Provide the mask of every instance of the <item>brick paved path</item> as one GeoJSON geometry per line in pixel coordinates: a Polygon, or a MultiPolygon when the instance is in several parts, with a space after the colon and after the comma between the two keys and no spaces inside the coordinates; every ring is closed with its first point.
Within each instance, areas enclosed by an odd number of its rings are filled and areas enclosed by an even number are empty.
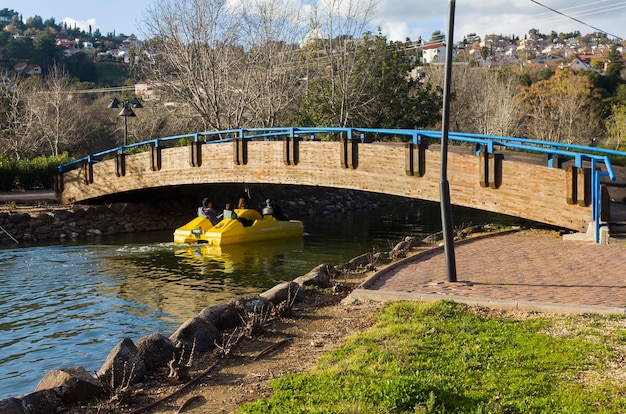
{"type": "Polygon", "coordinates": [[[382,271],[380,277],[373,279],[367,290],[385,292],[401,292],[413,294],[452,296],[522,302],[529,302],[622,308],[626,308],[626,244],[603,245],[586,242],[563,241],[555,233],[529,230],[455,244],[455,253],[457,273],[457,282],[447,282],[444,250],[439,250],[419,259],[410,258],[386,273],[382,271]]]}

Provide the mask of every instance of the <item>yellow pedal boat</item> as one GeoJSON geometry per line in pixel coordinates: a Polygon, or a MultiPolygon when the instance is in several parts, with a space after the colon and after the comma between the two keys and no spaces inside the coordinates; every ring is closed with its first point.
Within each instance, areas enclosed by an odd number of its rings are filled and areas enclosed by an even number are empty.
{"type": "Polygon", "coordinates": [[[253,209],[236,209],[237,218],[224,218],[213,227],[209,219],[202,217],[195,218],[183,226],[174,231],[174,243],[204,243],[217,246],[296,237],[302,236],[304,228],[303,223],[298,220],[279,220],[269,215],[262,217],[260,213],[253,209]],[[244,222],[251,225],[244,226],[244,222]]]}

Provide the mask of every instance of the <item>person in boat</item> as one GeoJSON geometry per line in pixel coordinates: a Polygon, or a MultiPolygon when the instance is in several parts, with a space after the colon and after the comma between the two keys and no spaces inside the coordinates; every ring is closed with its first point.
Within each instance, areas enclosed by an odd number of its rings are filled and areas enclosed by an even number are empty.
{"type": "Polygon", "coordinates": [[[266,205],[263,209],[263,216],[267,215],[271,215],[278,220],[283,221],[285,221],[289,219],[287,217],[284,213],[282,209],[279,205],[275,204],[269,199],[266,200],[266,205]]]}
{"type": "Polygon", "coordinates": [[[248,209],[248,200],[244,197],[240,197],[238,203],[237,209],[248,209]]]}
{"type": "Polygon", "coordinates": [[[208,218],[214,226],[216,224],[219,222],[214,210],[212,208],[212,202],[209,198],[204,198],[202,202],[202,206],[198,208],[198,216],[201,217],[208,218]]]}
{"type": "Polygon", "coordinates": [[[237,215],[231,208],[231,204],[226,204],[222,214],[223,219],[224,218],[228,218],[237,219],[237,215]]]}
{"type": "MultiPolygon", "coordinates": [[[[237,209],[249,209],[248,200],[246,197],[240,197],[238,201],[237,209]]],[[[245,227],[251,226],[253,224],[254,220],[247,219],[243,217],[237,217],[237,221],[238,219],[242,224],[245,227]]]]}
{"type": "Polygon", "coordinates": [[[264,216],[268,215],[273,216],[274,210],[273,212],[273,208],[271,204],[271,200],[269,199],[266,200],[266,204],[263,208],[262,211],[262,215],[264,216]]]}

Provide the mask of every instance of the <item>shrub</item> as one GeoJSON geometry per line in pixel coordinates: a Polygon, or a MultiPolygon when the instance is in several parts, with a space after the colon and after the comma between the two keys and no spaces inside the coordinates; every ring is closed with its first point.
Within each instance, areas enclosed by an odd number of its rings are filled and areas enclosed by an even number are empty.
{"type": "Polygon", "coordinates": [[[73,160],[66,152],[60,155],[48,157],[44,156],[40,156],[29,160],[22,160],[18,161],[4,158],[0,158],[0,191],[25,190],[43,189],[52,188],[54,184],[54,178],[57,173],[59,165],[73,160]]]}
{"type": "Polygon", "coordinates": [[[0,191],[11,191],[15,187],[16,183],[18,166],[17,165],[17,161],[5,158],[0,157],[0,191]]]}

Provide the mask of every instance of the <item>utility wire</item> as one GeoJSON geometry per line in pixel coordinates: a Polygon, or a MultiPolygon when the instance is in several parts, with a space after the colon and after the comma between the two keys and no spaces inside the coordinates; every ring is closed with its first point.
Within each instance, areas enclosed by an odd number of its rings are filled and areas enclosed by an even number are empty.
{"type": "MultiPolygon", "coordinates": [[[[626,8],[626,2],[618,3],[597,7],[590,9],[577,11],[570,16],[565,16],[566,18],[575,17],[579,18],[583,16],[591,15],[600,13],[604,13],[626,8]]],[[[564,17],[554,17],[551,12],[543,12],[535,16],[538,18],[543,18],[543,21],[546,22],[553,21],[557,19],[561,19],[564,17]],[[550,14],[550,17],[546,16],[550,14]]],[[[563,12],[564,8],[560,11],[563,12]]]]}
{"type": "MultiPolygon", "coordinates": [[[[626,5],[619,6],[615,5],[611,5],[610,8],[606,9],[606,5],[603,10],[595,9],[584,11],[580,11],[574,15],[579,18],[583,16],[595,14],[603,12],[609,12],[617,10],[626,8],[626,5]]],[[[535,22],[536,25],[547,24],[552,23],[565,18],[569,18],[570,17],[556,16],[546,17],[540,20],[535,22]]],[[[545,13],[540,13],[543,15],[553,12],[547,12],[545,13]]]]}
{"type": "MultiPolygon", "coordinates": [[[[570,10],[584,8],[588,8],[588,9],[573,13],[575,14],[582,13],[584,14],[593,13],[604,11],[599,9],[605,9],[620,5],[626,3],[626,2],[622,1],[622,2],[599,6],[599,3],[605,3],[612,0],[598,0],[598,1],[582,4],[559,9],[563,13],[570,10]]],[[[550,10],[545,12],[539,13],[535,17],[540,17],[543,15],[549,15],[551,14],[550,10]]]]}
{"type": "Polygon", "coordinates": [[[592,25],[586,23],[574,17],[568,15],[550,7],[543,4],[535,0],[529,0],[532,2],[540,6],[550,10],[553,12],[582,24],[596,30],[596,31],[604,33],[614,37],[621,41],[622,40],[624,40],[622,38],[618,36],[603,30],[592,25]]]}

